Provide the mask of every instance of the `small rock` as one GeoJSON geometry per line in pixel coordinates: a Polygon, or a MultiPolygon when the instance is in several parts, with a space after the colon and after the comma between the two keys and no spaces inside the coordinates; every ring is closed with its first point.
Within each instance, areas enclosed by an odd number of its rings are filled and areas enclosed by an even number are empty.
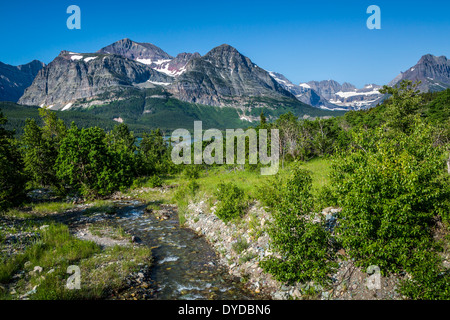
{"type": "Polygon", "coordinates": [[[298,288],[295,288],[292,294],[293,299],[294,298],[298,298],[297,299],[301,298],[302,295],[299,289],[298,291],[298,288]]]}
{"type": "Polygon", "coordinates": [[[330,293],[328,292],[322,292],[322,300],[328,300],[330,296],[330,293]]]}
{"type": "Polygon", "coordinates": [[[141,241],[141,239],[137,236],[132,236],[131,241],[135,243],[140,243],[141,241]]]}
{"type": "Polygon", "coordinates": [[[34,272],[37,273],[35,272],[41,273],[43,270],[43,268],[39,266],[35,266],[33,272],[34,272]]]}

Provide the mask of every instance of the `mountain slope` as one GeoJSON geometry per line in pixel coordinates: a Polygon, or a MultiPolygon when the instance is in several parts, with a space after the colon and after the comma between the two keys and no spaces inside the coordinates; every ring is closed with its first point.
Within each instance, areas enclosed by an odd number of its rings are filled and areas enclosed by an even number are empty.
{"type": "MultiPolygon", "coordinates": [[[[222,45],[213,49],[203,56],[197,53],[181,53],[174,58],[152,44],[134,42],[128,39],[123,39],[94,53],[78,53],[63,51],[47,66],[39,72],[32,84],[18,102],[22,104],[39,106],[62,111],[72,110],[85,111],[94,110],[110,119],[135,123],[151,118],[166,123],[168,119],[178,124],[181,120],[192,119],[185,114],[203,114],[219,118],[222,113],[233,123],[252,122],[258,120],[262,110],[269,119],[274,119],[283,113],[290,111],[299,116],[331,116],[333,112],[314,108],[300,101],[266,71],[256,65],[248,58],[229,45],[222,45]],[[213,110],[209,107],[224,109],[218,113],[212,112],[201,113],[200,109],[213,110]],[[179,115],[178,119],[173,113],[167,113],[164,108],[172,110],[174,105],[179,115]],[[161,93],[150,95],[146,93],[154,89],[161,93]],[[182,112],[183,107],[188,111],[182,112]],[[123,114],[122,109],[127,111],[123,114]]],[[[322,98],[311,91],[305,90],[302,94],[307,100],[315,103],[322,98]]]]}
{"type": "Polygon", "coordinates": [[[307,84],[297,85],[294,84],[290,81],[283,75],[279,73],[273,72],[269,72],[272,77],[286,90],[293,94],[298,100],[304,103],[318,108],[330,110],[347,110],[347,108],[343,108],[335,105],[331,103],[314,90],[307,84]]]}
{"type": "Polygon", "coordinates": [[[450,61],[444,56],[437,57],[430,54],[427,54],[422,57],[417,64],[395,78],[389,85],[393,86],[404,80],[419,81],[423,82],[419,85],[418,89],[423,92],[432,91],[430,92],[441,91],[450,88],[450,61]]]}
{"type": "Polygon", "coordinates": [[[173,57],[168,54],[158,47],[152,44],[148,43],[137,43],[127,38],[118,41],[112,44],[97,51],[97,53],[102,54],[113,54],[120,55],[129,59],[138,61],[144,63],[148,64],[162,60],[173,59],[173,57]]]}
{"type": "Polygon", "coordinates": [[[0,101],[8,101],[17,102],[24,92],[26,88],[30,86],[38,73],[44,66],[42,62],[35,60],[27,64],[17,66],[13,66],[0,62],[0,101]]]}
{"type": "Polygon", "coordinates": [[[379,93],[381,86],[373,84],[366,85],[364,88],[360,89],[349,83],[345,82],[342,85],[336,81],[332,80],[326,80],[324,81],[312,81],[299,85],[308,87],[312,89],[327,100],[331,104],[344,108],[351,109],[362,109],[372,107],[381,102],[383,98],[383,95],[379,93]]]}
{"type": "Polygon", "coordinates": [[[179,76],[169,88],[169,89],[175,96],[184,101],[216,106],[234,106],[241,107],[247,103],[250,97],[286,98],[291,99],[295,97],[283,88],[279,83],[272,78],[268,72],[254,64],[250,59],[242,55],[234,48],[225,44],[213,49],[204,56],[191,59],[186,66],[186,72],[179,76]]]}
{"type": "Polygon", "coordinates": [[[184,72],[186,64],[193,58],[200,57],[200,53],[181,53],[174,57],[171,56],[160,48],[150,43],[141,43],[135,42],[129,39],[123,39],[99,50],[97,53],[104,54],[113,54],[120,55],[129,59],[145,64],[158,71],[173,77],[178,76],[184,72]]]}
{"type": "Polygon", "coordinates": [[[100,98],[100,103],[116,99],[116,94],[122,89],[137,85],[152,86],[151,82],[159,84],[164,83],[168,84],[172,81],[171,77],[158,72],[147,66],[132,60],[117,55],[93,54],[81,54],[64,51],[47,66],[40,70],[33,83],[19,100],[19,104],[30,105],[48,106],[53,110],[68,109],[82,98],[90,101],[83,101],[84,106],[98,103],[95,99],[100,98]]]}

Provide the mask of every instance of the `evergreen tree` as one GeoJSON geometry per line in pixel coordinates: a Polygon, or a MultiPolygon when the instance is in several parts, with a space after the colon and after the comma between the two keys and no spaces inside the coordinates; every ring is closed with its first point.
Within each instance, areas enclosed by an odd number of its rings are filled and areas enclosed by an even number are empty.
{"type": "Polygon", "coordinates": [[[7,122],[6,116],[5,118],[0,111],[0,212],[12,206],[19,204],[25,196],[26,177],[23,168],[23,161],[16,142],[13,138],[13,132],[7,130],[3,127],[7,122]]]}
{"type": "Polygon", "coordinates": [[[63,121],[59,119],[54,112],[46,109],[40,109],[39,113],[44,125],[41,129],[38,125],[35,119],[27,119],[22,138],[22,145],[24,153],[25,170],[27,174],[33,182],[41,186],[47,187],[52,186],[60,188],[59,183],[54,166],[57,158],[59,149],[61,142],[65,135],[67,130],[63,121]]]}
{"type": "Polygon", "coordinates": [[[420,106],[422,102],[422,97],[417,89],[420,82],[413,83],[411,80],[403,80],[397,87],[391,87],[385,86],[379,92],[385,94],[390,94],[391,96],[387,104],[386,117],[388,120],[389,127],[404,132],[409,132],[412,128],[415,112],[420,106]]]}
{"type": "Polygon", "coordinates": [[[139,146],[139,150],[138,151],[140,164],[139,169],[139,173],[143,175],[151,175],[162,172],[170,170],[171,163],[170,160],[170,149],[168,145],[164,140],[163,132],[159,129],[155,129],[157,130],[152,130],[150,134],[144,134],[139,146]]]}

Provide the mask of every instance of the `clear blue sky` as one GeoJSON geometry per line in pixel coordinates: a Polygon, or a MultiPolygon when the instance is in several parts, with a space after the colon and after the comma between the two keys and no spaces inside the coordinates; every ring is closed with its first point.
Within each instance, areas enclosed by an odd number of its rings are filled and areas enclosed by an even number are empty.
{"type": "Polygon", "coordinates": [[[369,83],[385,84],[398,74],[415,64],[423,54],[445,55],[450,58],[450,0],[408,1],[363,0],[355,1],[325,1],[275,0],[242,1],[150,0],[143,1],[127,0],[106,0],[10,1],[2,0],[0,4],[0,29],[1,34],[0,61],[15,65],[26,63],[34,59],[49,63],[62,50],[81,52],[93,52],[113,42],[126,37],[139,42],[151,42],[172,55],[182,52],[198,52],[204,54],[214,47],[226,43],[234,46],[242,53],[267,70],[280,72],[296,83],[312,80],[334,79],[341,82],[347,81],[359,86],[369,83]],[[81,30],[68,30],[66,26],[67,15],[66,10],[71,3],[80,6],[82,15],[81,30]],[[382,30],[370,30],[366,27],[367,7],[374,4],[381,8],[382,30]]]}

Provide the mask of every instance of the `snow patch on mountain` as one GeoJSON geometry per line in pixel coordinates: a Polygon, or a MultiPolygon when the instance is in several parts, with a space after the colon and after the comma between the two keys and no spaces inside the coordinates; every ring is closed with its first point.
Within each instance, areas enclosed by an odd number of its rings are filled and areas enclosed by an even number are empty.
{"type": "Polygon", "coordinates": [[[81,55],[72,55],[71,58],[71,60],[75,60],[73,61],[78,60],[84,59],[83,58],[83,56],[81,55]]]}
{"type": "Polygon", "coordinates": [[[69,103],[65,105],[62,109],[62,111],[65,111],[71,108],[73,104],[74,103],[69,103]]]}

